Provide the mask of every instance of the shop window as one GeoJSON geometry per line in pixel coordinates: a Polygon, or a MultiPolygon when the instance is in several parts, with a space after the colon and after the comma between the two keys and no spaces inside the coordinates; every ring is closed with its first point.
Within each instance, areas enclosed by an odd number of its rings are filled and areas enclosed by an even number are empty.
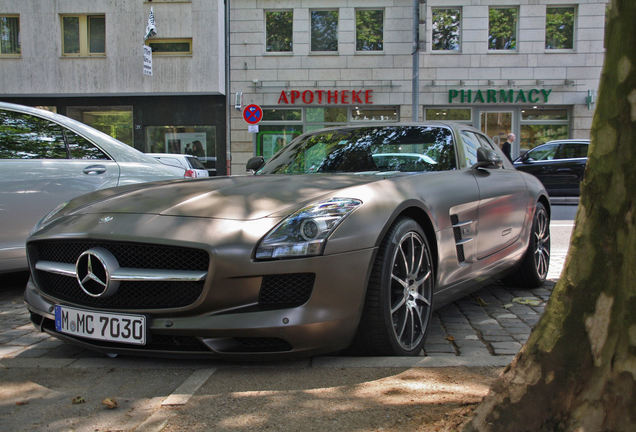
{"type": "Polygon", "coordinates": [[[263,121],[300,121],[302,118],[302,113],[301,109],[263,109],[263,121]]]}
{"type": "Polygon", "coordinates": [[[63,56],[105,56],[105,15],[61,15],[62,31],[62,52],[63,56]]]}
{"type": "Polygon", "coordinates": [[[279,10],[277,11],[266,11],[266,52],[291,52],[293,48],[293,10],[279,10]]]}
{"type": "Polygon", "coordinates": [[[384,10],[380,9],[361,9],[356,11],[356,51],[383,51],[383,32],[384,10]]]}
{"type": "Polygon", "coordinates": [[[521,134],[519,143],[521,151],[531,149],[548,141],[569,138],[569,121],[568,110],[565,108],[557,108],[529,107],[521,110],[521,121],[520,130],[521,134]]]}
{"type": "Polygon", "coordinates": [[[303,133],[303,129],[302,125],[260,125],[256,138],[256,154],[264,157],[265,160],[268,160],[285,145],[289,143],[293,139],[303,133]]]}
{"type": "Polygon", "coordinates": [[[569,135],[568,126],[567,124],[561,125],[556,124],[552,125],[548,124],[521,124],[521,130],[520,147],[522,151],[524,150],[531,149],[546,142],[554,140],[567,139],[569,135]]]}
{"type": "Polygon", "coordinates": [[[338,50],[338,10],[311,10],[311,52],[333,52],[338,50]]]}
{"type": "Polygon", "coordinates": [[[331,108],[306,108],[306,122],[317,123],[343,123],[347,121],[347,108],[329,107],[331,108]]]}
{"type": "Polygon", "coordinates": [[[518,8],[503,8],[491,7],[489,10],[489,23],[488,46],[488,50],[516,50],[517,46],[518,16],[518,8]]]}
{"type": "Polygon", "coordinates": [[[216,126],[147,126],[145,129],[145,152],[150,153],[164,153],[191,154],[197,157],[203,162],[216,156],[216,126]]]}
{"type": "Polygon", "coordinates": [[[0,57],[15,57],[21,55],[20,36],[19,16],[7,15],[0,15],[0,57]]]}
{"type": "Polygon", "coordinates": [[[445,108],[433,108],[425,110],[426,120],[455,121],[466,122],[470,123],[472,120],[472,110],[469,108],[465,109],[445,108]]]}
{"type": "Polygon", "coordinates": [[[151,47],[153,55],[192,55],[192,38],[159,39],[153,39],[146,40],[146,45],[151,47]]]}
{"type": "Polygon", "coordinates": [[[129,106],[73,106],[67,108],[66,116],[82,122],[105,133],[110,136],[133,147],[133,109],[129,106]]]}
{"type": "Polygon", "coordinates": [[[461,46],[461,8],[432,8],[432,51],[459,51],[461,46]]]}
{"type": "Polygon", "coordinates": [[[396,121],[399,119],[397,107],[381,108],[356,108],[352,108],[351,119],[357,121],[396,121]]]}
{"type": "Polygon", "coordinates": [[[513,113],[508,111],[495,112],[483,111],[480,115],[480,123],[482,132],[491,138],[494,143],[498,145],[503,144],[506,140],[507,135],[512,131],[512,121],[513,113]]]}
{"type": "Polygon", "coordinates": [[[537,120],[547,120],[554,121],[565,120],[567,121],[568,117],[568,113],[567,109],[545,109],[537,107],[530,109],[524,109],[521,111],[522,115],[521,116],[522,120],[534,121],[537,120]]]}
{"type": "Polygon", "coordinates": [[[575,7],[548,7],[546,10],[546,22],[545,49],[574,49],[574,33],[575,11],[575,7]]]}

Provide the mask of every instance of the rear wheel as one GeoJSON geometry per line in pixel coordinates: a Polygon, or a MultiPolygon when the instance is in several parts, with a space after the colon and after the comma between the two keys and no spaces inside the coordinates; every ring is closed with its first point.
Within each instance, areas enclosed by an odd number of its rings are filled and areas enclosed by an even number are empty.
{"type": "Polygon", "coordinates": [[[550,219],[544,204],[538,203],[536,207],[527,251],[519,266],[505,281],[515,285],[531,288],[541,286],[546,279],[549,267],[550,257],[550,219]]]}
{"type": "Polygon", "coordinates": [[[421,227],[413,219],[400,219],[390,230],[382,244],[373,267],[363,314],[354,345],[355,350],[366,354],[381,355],[418,355],[423,348],[432,312],[432,296],[434,285],[434,271],[429,244],[421,227]]]}

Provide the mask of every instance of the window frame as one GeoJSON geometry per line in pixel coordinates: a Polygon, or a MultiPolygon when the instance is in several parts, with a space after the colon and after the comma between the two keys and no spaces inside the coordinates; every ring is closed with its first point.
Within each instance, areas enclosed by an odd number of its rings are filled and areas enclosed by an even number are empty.
{"type": "Polygon", "coordinates": [[[488,7],[487,48],[488,53],[519,53],[519,43],[520,21],[520,7],[512,5],[513,6],[501,6],[490,6],[488,7]],[[502,49],[490,48],[491,31],[490,20],[490,11],[494,9],[511,9],[515,10],[516,15],[516,19],[514,33],[514,41],[515,45],[514,48],[502,49]]]}
{"type": "Polygon", "coordinates": [[[339,51],[339,45],[340,41],[339,37],[340,25],[340,12],[338,8],[313,8],[309,10],[309,52],[312,54],[316,54],[337,55],[339,51]],[[313,50],[313,12],[336,12],[336,31],[335,29],[336,49],[334,50],[313,50]]]}
{"type": "Polygon", "coordinates": [[[91,13],[89,14],[60,14],[59,17],[60,21],[61,49],[61,56],[64,58],[92,57],[106,57],[107,46],[106,35],[106,13],[91,13]],[[90,52],[90,38],[89,17],[103,17],[104,21],[104,52],[94,53],[90,52]],[[64,40],[64,18],[78,18],[78,23],[79,53],[65,53],[64,40]]]}
{"type": "Polygon", "coordinates": [[[294,51],[294,8],[282,8],[280,9],[266,9],[263,11],[264,27],[264,31],[265,35],[264,40],[264,50],[265,54],[270,55],[292,55],[294,51]],[[290,50],[280,51],[268,50],[268,45],[267,18],[269,13],[280,13],[283,12],[291,12],[291,22],[292,28],[291,33],[290,50]]]}
{"type": "Polygon", "coordinates": [[[550,5],[546,6],[545,32],[544,35],[545,39],[544,44],[544,48],[546,53],[553,53],[574,52],[576,49],[577,31],[577,27],[578,9],[576,5],[572,4],[573,5],[550,5]],[[571,36],[572,40],[572,48],[547,48],[548,38],[548,28],[547,24],[548,16],[548,11],[551,9],[572,9],[573,13],[572,34],[571,36]]]}
{"type": "Polygon", "coordinates": [[[430,40],[430,53],[444,53],[457,54],[462,52],[463,38],[463,6],[434,6],[430,8],[431,12],[431,18],[430,25],[431,29],[430,40]],[[434,38],[435,23],[434,18],[434,10],[452,10],[459,10],[458,35],[458,45],[457,49],[452,50],[444,49],[435,49],[433,44],[434,38]]]}
{"type": "Polygon", "coordinates": [[[189,49],[187,52],[183,51],[152,51],[152,56],[176,56],[180,57],[185,56],[193,56],[193,50],[192,48],[193,42],[192,38],[153,38],[145,40],[145,45],[153,48],[151,44],[156,43],[188,43],[189,49]]]}
{"type": "Polygon", "coordinates": [[[385,38],[386,16],[386,9],[382,7],[370,7],[366,8],[355,8],[354,15],[355,39],[354,41],[355,45],[355,54],[376,54],[385,52],[385,38]],[[382,39],[381,43],[382,47],[380,50],[358,50],[358,28],[357,21],[358,13],[363,11],[380,11],[382,14],[382,39]]]}
{"type": "Polygon", "coordinates": [[[18,22],[18,39],[17,41],[18,53],[3,53],[1,50],[1,44],[0,47],[0,58],[21,58],[22,54],[22,49],[20,37],[21,32],[21,28],[20,15],[18,14],[6,14],[2,13],[4,14],[0,14],[0,18],[17,18],[18,22]]]}

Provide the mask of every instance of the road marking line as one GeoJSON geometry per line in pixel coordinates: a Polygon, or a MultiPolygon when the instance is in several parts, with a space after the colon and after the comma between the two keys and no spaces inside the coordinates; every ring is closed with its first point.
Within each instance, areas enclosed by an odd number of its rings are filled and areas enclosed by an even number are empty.
{"type": "Polygon", "coordinates": [[[551,222],[550,227],[574,227],[575,224],[573,223],[552,223],[551,222]]]}
{"type": "Polygon", "coordinates": [[[161,406],[166,406],[185,405],[193,395],[209,378],[217,369],[213,368],[211,369],[203,369],[197,370],[188,378],[170,395],[161,403],[161,406]]]}

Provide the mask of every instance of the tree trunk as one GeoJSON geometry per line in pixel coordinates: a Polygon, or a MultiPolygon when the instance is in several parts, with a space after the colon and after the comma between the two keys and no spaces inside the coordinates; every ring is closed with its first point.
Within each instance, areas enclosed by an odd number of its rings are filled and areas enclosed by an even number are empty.
{"type": "Polygon", "coordinates": [[[541,320],[520,352],[476,411],[475,416],[464,431],[636,431],[636,400],[634,386],[636,378],[636,206],[636,19],[636,0],[613,0],[610,7],[607,37],[607,50],[592,129],[590,150],[576,223],[565,268],[541,320]]]}

